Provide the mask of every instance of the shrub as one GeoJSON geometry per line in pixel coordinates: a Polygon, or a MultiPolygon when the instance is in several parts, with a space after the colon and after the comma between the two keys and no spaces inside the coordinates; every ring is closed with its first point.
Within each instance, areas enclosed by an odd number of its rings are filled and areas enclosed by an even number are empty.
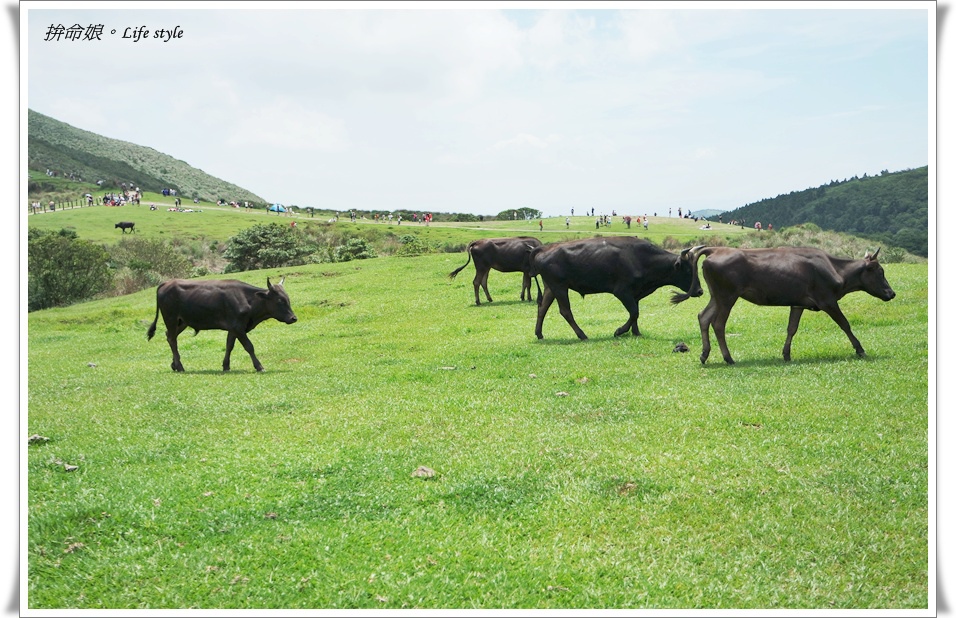
{"type": "Polygon", "coordinates": [[[395,255],[407,257],[421,255],[430,253],[430,247],[416,235],[412,234],[407,234],[399,237],[398,241],[400,244],[399,248],[395,251],[395,255]]]}
{"type": "Polygon", "coordinates": [[[167,279],[190,277],[194,271],[193,262],[171,245],[161,240],[137,238],[128,238],[120,241],[111,251],[112,266],[118,271],[114,287],[111,293],[115,295],[129,294],[158,284],[167,279]]]}
{"type": "Polygon", "coordinates": [[[376,257],[375,251],[367,241],[363,239],[354,237],[349,239],[344,245],[340,245],[336,247],[333,253],[334,262],[343,262],[350,261],[354,259],[367,259],[376,257]]]}
{"type": "Polygon", "coordinates": [[[104,249],[90,242],[78,239],[75,232],[48,233],[31,230],[28,239],[28,310],[32,311],[75,303],[90,299],[109,289],[113,278],[109,265],[110,256],[104,249]]]}
{"type": "Polygon", "coordinates": [[[304,257],[312,253],[314,248],[302,241],[293,229],[276,223],[255,225],[240,232],[230,239],[223,257],[229,262],[225,269],[227,273],[292,265],[304,263],[304,257]]]}

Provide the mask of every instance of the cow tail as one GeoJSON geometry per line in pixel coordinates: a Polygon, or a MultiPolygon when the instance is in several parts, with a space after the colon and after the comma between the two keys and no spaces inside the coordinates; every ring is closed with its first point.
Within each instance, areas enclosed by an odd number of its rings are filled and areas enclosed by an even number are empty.
{"type": "Polygon", "coordinates": [[[680,293],[674,292],[670,300],[671,304],[678,304],[690,298],[699,296],[703,293],[698,272],[698,260],[701,255],[709,255],[712,251],[712,247],[703,247],[699,246],[691,249],[692,257],[692,278],[690,286],[687,293],[680,293]]]}
{"type": "Polygon", "coordinates": [[[149,328],[147,334],[147,341],[151,340],[155,334],[159,315],[159,288],[157,288],[157,293],[156,314],[153,322],[149,328]]]}
{"type": "Polygon", "coordinates": [[[534,279],[537,290],[537,298],[536,302],[539,307],[542,302],[542,292],[538,276],[538,272],[535,267],[535,258],[542,249],[544,245],[530,248],[528,259],[528,274],[534,279]]]}
{"type": "Polygon", "coordinates": [[[449,273],[448,278],[453,279],[471,262],[472,256],[471,254],[475,241],[471,241],[468,245],[466,249],[467,255],[468,253],[468,258],[465,264],[449,273]]]}

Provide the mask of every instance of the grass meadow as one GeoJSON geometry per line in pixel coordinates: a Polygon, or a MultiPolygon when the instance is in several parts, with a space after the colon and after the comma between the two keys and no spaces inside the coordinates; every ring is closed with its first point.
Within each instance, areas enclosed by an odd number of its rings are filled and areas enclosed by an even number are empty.
{"type": "Polygon", "coordinates": [[[474,306],[471,266],[452,282],[445,275],[465,262],[464,253],[441,253],[240,273],[233,277],[261,286],[284,275],[298,323],[264,322],[250,336],[266,371],[257,375],[241,345],[233,351],[231,372],[221,372],[226,333],[213,330],[179,336],[184,374],[174,373],[163,329],[148,343],[145,333],[155,314],[155,290],[28,314],[27,436],[42,435],[24,448],[28,499],[26,606],[32,609],[264,609],[466,609],[927,608],[929,600],[928,411],[928,265],[885,264],[897,297],[887,304],[859,292],[840,303],[868,355],[858,359],[842,331],[824,314],[807,312],[793,343],[793,362],[780,358],[789,310],[738,303],[728,322],[728,342],[737,364],[727,367],[717,355],[701,366],[698,315],[709,295],[672,307],[666,287],[641,303],[641,338],[611,336],[627,314],[612,295],[572,296],[572,310],[590,340],[580,342],[553,305],[540,342],[534,335],[536,305],[519,301],[520,274],[490,273],[493,303],[474,306]],[[423,465],[435,474],[415,476],[423,465]]]}

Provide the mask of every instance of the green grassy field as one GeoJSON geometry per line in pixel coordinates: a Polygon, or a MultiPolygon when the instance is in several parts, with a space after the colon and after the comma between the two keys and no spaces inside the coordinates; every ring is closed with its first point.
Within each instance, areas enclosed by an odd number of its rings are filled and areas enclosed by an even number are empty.
{"type": "MultiPolygon", "coordinates": [[[[928,604],[928,277],[926,264],[886,264],[886,273],[898,296],[889,304],[855,293],[840,303],[869,356],[858,360],[842,331],[824,314],[806,313],[793,345],[793,362],[781,361],[788,311],[738,303],[728,322],[728,342],[738,364],[727,367],[718,357],[701,366],[697,315],[708,295],[673,307],[664,288],[641,303],[641,338],[611,336],[627,315],[611,295],[571,298],[576,319],[591,339],[580,343],[554,307],[544,323],[544,340],[534,338],[535,305],[518,301],[520,274],[491,273],[492,304],[474,307],[470,267],[452,282],[445,275],[464,262],[464,254],[448,253],[241,273],[237,278],[259,285],[283,275],[299,323],[265,322],[250,334],[266,371],[258,375],[238,345],[228,374],[220,371],[226,333],[211,331],[179,338],[185,374],[173,373],[163,332],[147,343],[145,334],[155,312],[155,290],[28,314],[27,433],[49,438],[28,446],[27,604],[31,608],[545,608],[926,608],[928,604]],[[436,471],[432,479],[412,476],[421,465],[436,471]],[[691,352],[671,351],[683,340],[691,352]]],[[[246,215],[244,213],[168,213],[205,235],[201,217],[246,215]]],[[[28,224],[62,226],[72,212],[31,216],[28,224]]],[[[513,232],[538,234],[537,223],[513,232]]]]}

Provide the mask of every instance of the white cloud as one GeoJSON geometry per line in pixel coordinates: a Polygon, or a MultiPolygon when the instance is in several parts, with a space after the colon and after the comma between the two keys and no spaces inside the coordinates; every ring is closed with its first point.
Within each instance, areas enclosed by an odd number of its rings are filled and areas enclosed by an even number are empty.
{"type": "Polygon", "coordinates": [[[344,150],[349,146],[348,134],[344,121],[331,117],[321,112],[309,109],[295,101],[280,97],[267,105],[244,112],[236,123],[232,134],[225,143],[231,146],[257,146],[296,150],[330,152],[344,150]]]}

